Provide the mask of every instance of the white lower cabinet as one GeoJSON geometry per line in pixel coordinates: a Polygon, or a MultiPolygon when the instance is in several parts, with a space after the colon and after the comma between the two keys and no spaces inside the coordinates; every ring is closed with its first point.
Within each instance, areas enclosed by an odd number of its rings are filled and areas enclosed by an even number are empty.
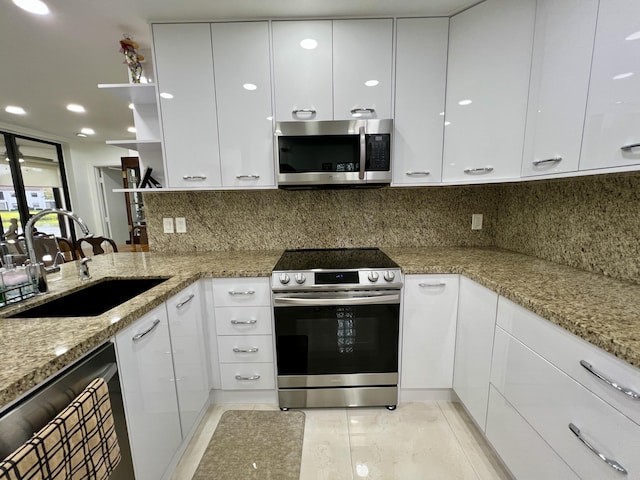
{"type": "Polygon", "coordinates": [[[490,385],[486,430],[486,436],[512,474],[519,480],[575,480],[579,478],[513,407],[506,400],[494,387],[490,385]]]}
{"type": "Polygon", "coordinates": [[[402,347],[401,376],[400,387],[405,389],[451,388],[453,380],[453,369],[456,329],[456,319],[458,295],[458,275],[406,275],[404,288],[402,347]]]}
{"type": "Polygon", "coordinates": [[[498,295],[494,292],[464,277],[461,276],[458,306],[458,320],[456,336],[453,389],[481,430],[485,429],[490,373],[498,295]]]}
{"type": "Polygon", "coordinates": [[[498,327],[496,331],[491,378],[491,383],[520,414],[559,455],[580,478],[598,480],[621,478],[621,468],[627,469],[627,478],[640,478],[640,427],[601,399],[582,386],[528,347],[498,327]]]}
{"type": "Polygon", "coordinates": [[[214,329],[216,336],[210,339],[212,351],[217,351],[217,358],[212,358],[212,369],[219,372],[221,390],[270,390],[275,388],[274,355],[271,301],[269,278],[264,278],[224,278],[214,279],[212,283],[215,316],[214,329]]]}
{"type": "Polygon", "coordinates": [[[168,316],[171,338],[171,348],[175,374],[175,384],[177,393],[181,425],[183,436],[187,436],[195,428],[195,423],[208,402],[210,388],[206,369],[207,363],[207,355],[203,324],[203,298],[200,282],[193,284],[167,301],[166,305],[168,316]]]}
{"type": "Polygon", "coordinates": [[[136,480],[157,480],[162,478],[182,441],[180,421],[177,401],[166,307],[163,304],[115,335],[116,347],[129,436],[135,472],[136,480]]]}

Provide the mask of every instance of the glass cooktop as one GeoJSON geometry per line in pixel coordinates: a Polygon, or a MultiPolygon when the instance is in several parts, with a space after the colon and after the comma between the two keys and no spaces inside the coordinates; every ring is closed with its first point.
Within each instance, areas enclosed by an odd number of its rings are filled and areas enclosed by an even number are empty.
{"type": "Polygon", "coordinates": [[[321,269],[330,270],[378,269],[400,268],[399,266],[384,253],[377,248],[341,248],[339,249],[308,249],[286,250],[274,267],[274,271],[292,271],[321,269]]]}

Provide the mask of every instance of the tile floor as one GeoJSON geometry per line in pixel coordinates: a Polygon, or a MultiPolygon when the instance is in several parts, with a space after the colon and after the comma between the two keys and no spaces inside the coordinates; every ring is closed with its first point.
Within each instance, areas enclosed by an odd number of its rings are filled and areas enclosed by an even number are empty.
{"type": "MultiPolygon", "coordinates": [[[[451,479],[478,480],[507,480],[511,478],[498,461],[488,445],[459,404],[448,402],[405,403],[392,412],[382,408],[342,409],[305,409],[306,417],[300,480],[358,480],[362,479],[407,480],[447,480],[451,479]]],[[[249,404],[227,404],[211,406],[175,471],[172,480],[190,480],[223,412],[232,409],[278,409],[273,405],[249,404]]]]}

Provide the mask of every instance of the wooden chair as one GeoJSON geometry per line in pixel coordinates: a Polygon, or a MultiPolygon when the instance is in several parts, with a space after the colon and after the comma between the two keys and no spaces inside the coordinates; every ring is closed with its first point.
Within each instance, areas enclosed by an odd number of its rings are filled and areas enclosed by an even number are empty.
{"type": "Polygon", "coordinates": [[[100,236],[93,237],[84,237],[77,240],[77,251],[80,256],[92,256],[107,253],[118,252],[116,244],[112,239],[100,236]]]}
{"type": "Polygon", "coordinates": [[[78,259],[76,250],[73,246],[72,241],[66,238],[62,237],[55,237],[60,251],[64,257],[66,261],[72,261],[78,259]]]}

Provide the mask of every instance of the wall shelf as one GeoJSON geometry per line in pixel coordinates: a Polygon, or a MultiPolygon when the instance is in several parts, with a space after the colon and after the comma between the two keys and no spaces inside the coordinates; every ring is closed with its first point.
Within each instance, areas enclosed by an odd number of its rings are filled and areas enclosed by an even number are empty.
{"type": "Polygon", "coordinates": [[[132,139],[130,140],[107,140],[105,144],[116,146],[122,148],[136,151],[142,155],[152,153],[161,153],[161,140],[142,140],[132,139]]]}
{"type": "Polygon", "coordinates": [[[116,96],[126,101],[136,104],[156,104],[156,84],[137,84],[123,83],[121,84],[98,84],[98,89],[105,89],[116,96]]]}

